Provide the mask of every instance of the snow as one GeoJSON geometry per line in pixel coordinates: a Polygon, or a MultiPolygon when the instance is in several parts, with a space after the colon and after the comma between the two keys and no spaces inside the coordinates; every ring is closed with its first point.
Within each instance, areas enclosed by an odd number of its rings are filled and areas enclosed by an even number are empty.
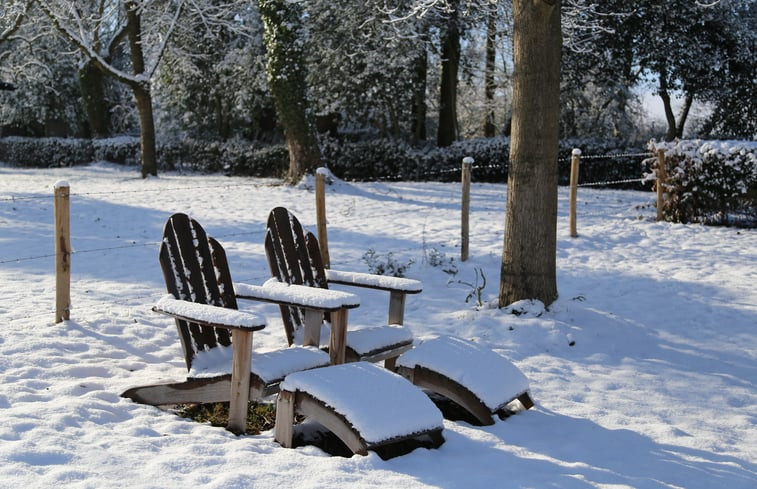
{"type": "Polygon", "coordinates": [[[443,424],[441,413],[424,393],[405,379],[377,365],[364,362],[357,362],[327,368],[294,373],[288,376],[281,385],[281,390],[307,392],[323,402],[345,417],[369,445],[378,443],[397,437],[442,428],[443,424]]]}
{"type": "Polygon", "coordinates": [[[348,272],[328,269],[326,272],[327,281],[333,282],[390,290],[409,293],[417,293],[422,291],[422,283],[417,280],[401,277],[397,277],[355,272],[348,272]]]}
{"type": "Polygon", "coordinates": [[[241,311],[205,304],[195,303],[183,300],[175,299],[173,295],[167,294],[162,297],[155,305],[156,312],[161,312],[173,316],[177,316],[181,319],[190,319],[198,322],[210,324],[215,326],[236,328],[250,330],[255,330],[260,329],[265,326],[265,319],[257,315],[245,311],[241,311]]]}
{"type": "Polygon", "coordinates": [[[364,356],[373,352],[377,352],[393,345],[397,345],[405,343],[409,343],[413,341],[413,334],[408,328],[398,325],[386,325],[380,326],[349,328],[347,338],[347,346],[353,350],[359,355],[364,356]]]}
{"type": "MultiPolygon", "coordinates": [[[[754,488],[757,484],[757,287],[757,231],[654,222],[653,192],[580,189],[578,196],[578,238],[568,237],[568,188],[559,189],[557,272],[560,298],[546,310],[539,303],[523,303],[511,311],[496,308],[506,192],[504,184],[471,185],[470,259],[459,262],[459,185],[446,183],[337,183],[326,188],[331,265],[342,270],[368,271],[362,257],[369,248],[403,262],[415,261],[405,275],[423,282],[423,292],[406,298],[405,323],[417,339],[435,335],[456,336],[490,348],[511,361],[526,375],[536,407],[484,428],[444,420],[444,445],[384,461],[372,451],[367,457],[332,457],[315,447],[284,449],[274,442],[272,432],[242,437],[119,397],[130,386],[186,379],[187,373],[173,320],[150,309],[166,293],[157,255],[164,222],[174,212],[187,212],[226,248],[234,281],[262,285],[269,277],[263,246],[265,222],[273,205],[286,205],[312,230],[315,222],[314,196],[308,188],[282,186],[278,180],[169,173],[143,180],[136,169],[97,163],[88,167],[35,169],[0,168],[0,418],[0,487],[257,488],[297,487],[476,488],[754,488]],[[53,182],[70,181],[72,246],[71,319],[55,325],[53,182]],[[488,278],[480,304],[465,301],[478,268],[488,278]]],[[[254,334],[253,366],[257,355],[286,348],[284,329],[275,304],[240,300],[240,309],[264,316],[268,327],[254,334]]],[[[387,293],[359,288],[361,307],[350,311],[350,323],[381,324],[386,321],[387,293]]]]}
{"type": "MultiPolygon", "coordinates": [[[[255,352],[251,359],[251,372],[258,376],[264,383],[271,383],[282,379],[287,375],[293,372],[329,365],[329,355],[323,351],[313,347],[293,346],[263,353],[255,352]]],[[[234,350],[230,347],[217,347],[206,351],[202,351],[197,354],[188,375],[189,378],[210,378],[230,374],[234,350]]]]}
{"type": "Polygon", "coordinates": [[[242,283],[234,283],[235,292],[238,297],[295,304],[300,306],[326,310],[336,310],[344,307],[353,308],[360,305],[360,299],[357,295],[346,292],[299,285],[293,285],[281,282],[274,278],[270,278],[261,286],[242,283]]]}
{"type": "Polygon", "coordinates": [[[506,359],[486,347],[453,336],[440,336],[423,340],[414,348],[401,356],[398,360],[398,365],[413,368],[418,365],[440,373],[466,387],[472,392],[493,412],[530,389],[528,380],[518,368],[506,359]]]}

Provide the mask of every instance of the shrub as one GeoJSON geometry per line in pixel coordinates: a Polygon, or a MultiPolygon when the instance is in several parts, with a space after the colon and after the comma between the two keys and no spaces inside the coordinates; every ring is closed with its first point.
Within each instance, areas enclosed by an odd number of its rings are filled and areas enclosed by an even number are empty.
{"type": "Polygon", "coordinates": [[[363,259],[369,267],[369,272],[373,274],[400,277],[404,277],[407,270],[414,262],[412,259],[405,263],[401,263],[396,260],[392,252],[389,252],[385,255],[381,255],[371,248],[363,255],[363,259]]]}
{"type": "Polygon", "coordinates": [[[0,153],[4,161],[23,167],[36,167],[40,168],[63,167],[85,164],[94,161],[94,152],[91,140],[59,138],[43,138],[9,137],[0,139],[0,153]]]}
{"type": "MultiPolygon", "coordinates": [[[[650,142],[650,149],[656,152],[661,149],[665,151],[665,168],[667,179],[663,187],[666,197],[663,203],[662,214],[665,220],[684,223],[697,222],[708,224],[734,224],[755,225],[757,205],[757,143],[740,141],[716,141],[683,140],[670,143],[650,142]]],[[[645,175],[648,180],[655,179],[658,163],[656,157],[651,164],[652,172],[645,175]]]]}
{"type": "MultiPolygon", "coordinates": [[[[432,181],[459,181],[462,158],[469,156],[475,159],[471,179],[476,182],[506,182],[509,151],[509,138],[498,137],[459,141],[444,149],[431,146],[414,147],[400,140],[380,139],[353,141],[326,139],[321,145],[324,164],[339,178],[357,181],[385,180],[432,181]]],[[[283,144],[261,146],[258,142],[240,139],[223,141],[187,138],[160,141],[157,150],[159,170],[182,169],[207,172],[224,172],[231,175],[269,177],[279,177],[287,171],[289,159],[287,146],[283,144]]],[[[16,165],[34,167],[67,166],[103,161],[137,166],[140,159],[140,140],[135,137],[119,137],[101,140],[9,137],[0,139],[0,152],[4,161],[16,165]]],[[[595,182],[637,178],[641,159],[582,159],[580,182],[595,182]]],[[[616,141],[590,140],[570,140],[561,142],[558,169],[561,184],[568,184],[571,151],[575,147],[580,148],[584,155],[638,153],[639,149],[620,147],[616,141]]]]}

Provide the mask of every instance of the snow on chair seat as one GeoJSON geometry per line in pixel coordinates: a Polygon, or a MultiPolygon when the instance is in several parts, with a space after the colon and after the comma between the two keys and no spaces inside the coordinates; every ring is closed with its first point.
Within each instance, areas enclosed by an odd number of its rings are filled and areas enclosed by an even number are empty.
{"type": "Polygon", "coordinates": [[[529,382],[523,373],[507,359],[492,350],[460,338],[449,336],[439,336],[421,342],[411,350],[399,357],[397,364],[397,372],[418,386],[442,395],[458,404],[472,414],[483,426],[495,423],[492,414],[500,412],[508,404],[517,398],[527,410],[534,405],[529,393],[529,382]]]}
{"type": "MultiPolygon", "coordinates": [[[[252,357],[250,369],[252,378],[251,386],[260,385],[260,393],[270,392],[270,388],[284,379],[288,374],[299,371],[322,367],[329,365],[329,358],[325,353],[315,347],[307,347],[293,346],[288,348],[261,353],[257,353],[252,357]]],[[[229,347],[217,347],[210,350],[198,352],[195,357],[188,375],[189,379],[213,378],[231,374],[231,370],[233,349],[229,347]]]]}
{"type": "Polygon", "coordinates": [[[442,436],[443,423],[442,414],[422,391],[400,376],[374,364],[366,362],[355,362],[289,374],[281,384],[277,404],[275,438],[282,446],[290,448],[293,444],[295,414],[301,414],[326,427],[344,443],[353,453],[364,455],[369,451],[395,443],[415,438],[429,437],[434,448],[445,442],[442,436]]]}

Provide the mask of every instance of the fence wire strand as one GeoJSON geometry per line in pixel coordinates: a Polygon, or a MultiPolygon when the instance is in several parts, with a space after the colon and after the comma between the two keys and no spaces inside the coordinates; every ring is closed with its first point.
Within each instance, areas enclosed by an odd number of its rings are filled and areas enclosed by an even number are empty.
{"type": "MultiPolygon", "coordinates": [[[[244,183],[227,183],[215,185],[195,185],[164,188],[90,192],[81,192],[71,193],[69,197],[84,196],[146,193],[222,188],[245,187],[256,187],[278,185],[273,183],[264,183],[246,182],[244,183]]],[[[101,252],[140,247],[158,246],[161,242],[134,242],[124,245],[71,251],[71,255],[101,252]]],[[[653,157],[652,153],[644,152],[642,153],[622,153],[602,155],[581,155],[581,159],[605,159],[610,160],[620,158],[643,157],[653,157]]],[[[648,180],[643,178],[621,179],[609,181],[580,183],[578,187],[606,186],[610,185],[634,183],[643,183],[648,180]]],[[[42,259],[54,258],[56,253],[0,260],[0,265],[42,259]]],[[[53,199],[52,195],[21,197],[11,195],[10,197],[0,197],[0,202],[8,202],[42,200],[53,199]]],[[[451,168],[441,169],[416,175],[416,178],[421,177],[435,176],[462,172],[461,166],[451,168]]],[[[494,169],[507,171],[509,165],[503,164],[472,165],[472,170],[485,170],[494,169]]],[[[217,238],[224,238],[262,234],[262,231],[250,231],[246,232],[232,233],[217,236],[217,238]]],[[[381,178],[377,181],[398,181],[405,177],[398,175],[381,178]]],[[[393,212],[371,216],[375,218],[384,217],[397,214],[393,212]]],[[[351,222],[348,217],[346,223],[351,222]]]]}

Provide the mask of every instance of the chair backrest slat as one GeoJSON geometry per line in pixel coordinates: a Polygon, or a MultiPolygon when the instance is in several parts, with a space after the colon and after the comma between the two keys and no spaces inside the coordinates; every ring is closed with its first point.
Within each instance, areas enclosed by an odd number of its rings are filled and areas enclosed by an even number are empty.
{"type": "MultiPolygon", "coordinates": [[[[321,258],[317,239],[310,233],[306,233],[297,218],[286,209],[282,207],[277,207],[272,210],[268,218],[265,242],[265,248],[270,270],[274,277],[285,283],[315,287],[327,288],[324,267],[321,258]]],[[[292,307],[280,306],[282,317],[285,327],[288,340],[291,345],[294,341],[295,331],[304,326],[304,314],[302,310],[292,307]]]]}
{"type": "MultiPolygon", "coordinates": [[[[194,220],[183,214],[179,213],[171,216],[166,224],[160,254],[160,262],[168,292],[178,299],[199,303],[232,308],[237,307],[225,253],[219,243],[208,237],[203,228],[194,220]]],[[[178,320],[176,322],[185,356],[187,367],[191,368],[192,361],[197,351],[208,350],[219,345],[230,345],[231,341],[228,331],[224,329],[201,327],[195,323],[178,320]]]]}

